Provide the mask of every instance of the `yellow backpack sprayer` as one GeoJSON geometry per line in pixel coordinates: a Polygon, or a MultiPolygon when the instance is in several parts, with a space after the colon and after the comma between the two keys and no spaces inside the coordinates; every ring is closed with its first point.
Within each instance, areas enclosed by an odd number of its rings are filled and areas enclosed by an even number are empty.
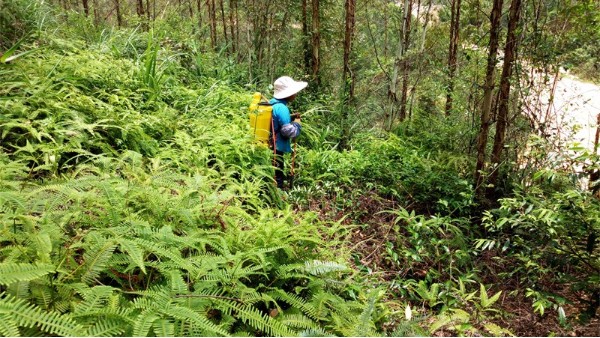
{"type": "Polygon", "coordinates": [[[256,141],[265,145],[269,145],[270,137],[273,131],[272,110],[272,106],[264,96],[260,93],[257,92],[253,94],[251,103],[249,107],[250,129],[256,141]]]}

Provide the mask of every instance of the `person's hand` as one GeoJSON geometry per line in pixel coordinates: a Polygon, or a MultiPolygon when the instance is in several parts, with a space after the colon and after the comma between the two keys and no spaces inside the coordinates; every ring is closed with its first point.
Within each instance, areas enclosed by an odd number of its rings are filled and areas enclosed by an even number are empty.
{"type": "Polygon", "coordinates": [[[300,113],[296,113],[298,112],[291,114],[292,121],[299,123],[301,123],[301,118],[300,113]]]}

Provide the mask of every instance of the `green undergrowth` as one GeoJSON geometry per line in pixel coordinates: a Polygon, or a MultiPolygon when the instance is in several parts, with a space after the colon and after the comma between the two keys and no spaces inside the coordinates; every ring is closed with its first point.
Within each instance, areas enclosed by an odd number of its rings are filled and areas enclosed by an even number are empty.
{"type": "Polygon", "coordinates": [[[254,144],[248,134],[246,110],[251,94],[237,87],[184,68],[186,60],[150,35],[143,50],[121,40],[88,46],[83,42],[50,38],[36,52],[0,67],[3,86],[0,90],[0,136],[2,144],[0,156],[0,217],[2,226],[0,240],[0,333],[10,336],[46,334],[72,336],[266,335],[271,336],[314,335],[374,335],[382,330],[379,324],[389,312],[383,307],[381,291],[369,290],[347,263],[349,259],[335,250],[348,231],[337,223],[320,222],[313,213],[294,213],[273,186],[270,151],[254,144]]]}
{"type": "Polygon", "coordinates": [[[453,335],[509,335],[513,333],[497,323],[508,314],[499,309],[500,296],[522,294],[539,314],[562,310],[561,322],[569,299],[558,296],[552,286],[558,280],[585,294],[597,295],[598,245],[598,201],[579,191],[564,173],[543,172],[499,202],[498,209],[481,210],[474,197],[471,179],[474,161],[465,150],[474,134],[465,127],[444,118],[416,119],[392,133],[365,131],[353,133],[348,150],[340,151],[336,142],[340,134],[326,94],[316,101],[299,100],[294,108],[304,112],[302,138],[298,140],[294,186],[284,193],[274,187],[271,151],[254,143],[248,131],[247,107],[253,91],[267,91],[245,82],[237,64],[220,54],[204,53],[195,41],[135,30],[95,31],[88,35],[83,17],[79,34],[64,26],[55,35],[24,41],[18,51],[30,53],[0,64],[0,273],[0,334],[8,336],[60,335],[65,336],[259,336],[332,335],[351,336],[448,334],[453,335]],[[503,286],[496,278],[498,265],[508,267],[499,274],[515,283],[503,286]]]}

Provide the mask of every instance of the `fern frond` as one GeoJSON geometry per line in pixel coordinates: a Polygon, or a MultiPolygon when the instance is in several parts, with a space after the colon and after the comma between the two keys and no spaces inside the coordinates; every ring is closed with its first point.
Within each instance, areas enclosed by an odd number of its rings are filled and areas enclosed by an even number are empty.
{"type": "Polygon", "coordinates": [[[163,309],[158,310],[163,314],[182,321],[187,322],[206,332],[207,334],[223,336],[227,336],[229,333],[213,323],[207,318],[189,308],[181,306],[175,305],[171,305],[163,309]]]}
{"type": "Polygon", "coordinates": [[[175,335],[175,327],[174,323],[166,319],[161,319],[153,322],[153,329],[156,335],[160,337],[174,337],[175,335]]]}
{"type": "Polygon", "coordinates": [[[24,299],[28,298],[30,290],[30,282],[28,281],[20,281],[22,282],[17,282],[10,284],[7,288],[8,293],[20,299],[24,299]]]}
{"type": "Polygon", "coordinates": [[[146,271],[144,261],[144,252],[142,248],[138,246],[136,242],[132,240],[120,238],[117,240],[120,246],[122,251],[126,252],[133,263],[139,267],[144,274],[146,274],[146,271]]]}
{"type": "Polygon", "coordinates": [[[318,324],[312,319],[301,314],[283,314],[281,321],[284,325],[295,328],[302,329],[319,329],[318,324]]]}
{"type": "Polygon", "coordinates": [[[133,337],[146,337],[148,334],[154,322],[160,318],[153,310],[147,310],[141,312],[137,317],[134,323],[133,330],[133,337]]]}
{"type": "Polygon", "coordinates": [[[373,336],[372,326],[373,327],[371,318],[375,308],[376,295],[372,295],[369,299],[367,304],[361,314],[358,318],[359,319],[355,326],[354,331],[352,335],[364,337],[369,336],[373,336]]]}
{"type": "Polygon", "coordinates": [[[304,266],[303,271],[310,274],[317,276],[333,272],[342,272],[350,270],[347,266],[336,262],[314,260],[312,261],[307,261],[304,266]]]}
{"type": "Polygon", "coordinates": [[[335,335],[330,334],[325,331],[324,329],[320,328],[318,329],[308,329],[303,331],[298,334],[298,336],[303,337],[335,337],[335,335]]]}
{"type": "Polygon", "coordinates": [[[0,295],[0,309],[11,317],[19,327],[36,327],[45,332],[62,336],[81,336],[83,332],[82,327],[74,321],[69,316],[50,311],[48,312],[41,310],[37,306],[29,304],[24,300],[17,300],[10,296],[4,296],[0,295]]]}
{"type": "Polygon", "coordinates": [[[0,285],[6,285],[17,282],[30,281],[36,279],[54,271],[54,266],[47,264],[12,263],[0,263],[0,285]]]}
{"type": "Polygon", "coordinates": [[[171,289],[175,294],[183,294],[188,292],[189,290],[187,283],[184,280],[182,276],[180,271],[176,270],[171,270],[168,275],[169,277],[171,289]]]}
{"type": "Polygon", "coordinates": [[[0,314],[0,335],[4,337],[16,337],[21,335],[18,328],[17,324],[13,319],[12,317],[6,314],[0,314]]]}
{"type": "Polygon", "coordinates": [[[5,191],[0,191],[0,204],[4,210],[8,210],[8,207],[14,209],[25,210],[25,199],[21,197],[20,193],[15,192],[5,191]]]}
{"type": "Polygon", "coordinates": [[[100,243],[87,250],[84,254],[84,263],[83,267],[84,269],[81,274],[81,280],[88,284],[93,284],[95,280],[106,267],[113,253],[117,246],[113,241],[107,240],[100,243]]]}
{"type": "Polygon", "coordinates": [[[103,307],[110,296],[113,294],[114,288],[109,286],[95,286],[84,291],[80,293],[84,300],[80,303],[75,306],[73,313],[77,315],[78,314],[83,314],[103,307]]]}
{"type": "Polygon", "coordinates": [[[190,262],[182,258],[179,247],[173,246],[166,248],[162,247],[160,243],[155,242],[137,238],[139,239],[135,239],[136,242],[150,253],[160,256],[168,258],[178,265],[179,265],[181,269],[184,269],[190,272],[194,272],[196,269],[190,262]]]}
{"type": "Polygon", "coordinates": [[[95,318],[95,324],[87,330],[86,335],[93,337],[102,337],[117,336],[121,334],[126,331],[126,324],[122,321],[117,319],[109,318],[95,318]]]}
{"type": "Polygon", "coordinates": [[[290,294],[281,289],[276,289],[268,293],[275,299],[285,302],[300,310],[311,318],[315,320],[319,320],[318,311],[314,306],[306,301],[300,297],[296,295],[290,294]]]}
{"type": "Polygon", "coordinates": [[[238,303],[234,303],[222,301],[218,301],[218,303],[224,305],[229,313],[246,324],[259,331],[263,332],[268,336],[295,336],[294,332],[280,322],[261,312],[257,309],[251,306],[241,305],[238,303]]]}
{"type": "Polygon", "coordinates": [[[39,306],[43,307],[44,309],[49,310],[52,304],[53,300],[54,290],[47,285],[39,285],[39,284],[34,287],[30,288],[31,294],[33,298],[35,303],[39,306]]]}

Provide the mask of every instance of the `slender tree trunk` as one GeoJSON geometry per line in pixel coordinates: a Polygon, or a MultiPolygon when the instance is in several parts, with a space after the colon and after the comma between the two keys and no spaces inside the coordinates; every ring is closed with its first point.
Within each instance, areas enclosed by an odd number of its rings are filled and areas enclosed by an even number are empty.
{"type": "Polygon", "coordinates": [[[197,16],[198,28],[201,35],[202,26],[203,22],[202,17],[202,0],[197,0],[197,16]]]}
{"type": "Polygon", "coordinates": [[[425,15],[425,21],[424,21],[422,34],[420,50],[421,54],[424,50],[425,46],[427,31],[431,14],[431,11],[433,0],[429,0],[427,11],[425,15]]]}
{"type": "Polygon", "coordinates": [[[494,168],[490,177],[490,183],[495,186],[497,182],[499,174],[499,168],[504,151],[505,141],[507,131],[509,107],[510,91],[510,80],[517,47],[517,40],[516,31],[520,20],[521,4],[521,0],[512,0],[510,9],[507,35],[504,53],[504,60],[502,73],[500,81],[500,93],[498,101],[498,111],[496,125],[496,130],[493,148],[491,157],[491,161],[494,168]]]}
{"type": "Polygon", "coordinates": [[[235,24],[236,32],[235,39],[238,52],[239,51],[241,47],[240,46],[240,26],[239,19],[238,4],[238,0],[233,0],[235,16],[235,24]]]}
{"type": "Polygon", "coordinates": [[[389,21],[388,7],[386,2],[384,2],[383,17],[383,27],[384,39],[383,54],[385,59],[387,59],[388,55],[388,19],[389,21]]]}
{"type": "Polygon", "coordinates": [[[144,14],[145,15],[144,11],[144,7],[143,0],[137,0],[136,3],[136,10],[138,17],[143,18],[144,14]]]}
{"type": "Polygon", "coordinates": [[[308,23],[307,0],[302,0],[302,23],[303,45],[303,66],[306,74],[312,74],[311,62],[310,37],[309,38],[308,23]]]}
{"type": "Polygon", "coordinates": [[[340,149],[346,149],[349,141],[349,124],[348,122],[349,112],[354,102],[354,74],[351,65],[351,60],[352,46],[355,27],[355,18],[356,0],[345,0],[345,32],[344,43],[343,66],[343,72],[342,77],[343,81],[341,105],[341,120],[342,132],[340,144],[340,149]]]}
{"type": "MultiPolygon", "coordinates": [[[[321,41],[320,30],[320,0],[312,0],[312,56],[311,60],[312,70],[312,75],[315,87],[319,87],[321,82],[320,73],[320,64],[321,60],[320,55],[320,45],[321,41]]],[[[355,0],[352,0],[352,6],[354,6],[355,0]]],[[[354,13],[352,13],[352,20],[354,20],[354,13]]],[[[346,22],[346,29],[348,29],[348,22],[346,22]]],[[[348,6],[348,1],[345,5],[348,6]]],[[[351,9],[354,10],[354,7],[351,9]]],[[[354,25],[354,22],[351,23],[354,25]]]]}
{"type": "Polygon", "coordinates": [[[224,2],[223,0],[219,0],[219,1],[221,16],[222,25],[225,44],[226,45],[230,44],[229,43],[227,28],[226,22],[226,18],[224,10],[224,2]]]}
{"type": "Polygon", "coordinates": [[[484,88],[483,102],[481,109],[481,122],[480,129],[477,140],[477,157],[476,170],[474,176],[476,184],[476,192],[479,199],[482,200],[485,190],[484,183],[485,181],[484,172],[486,160],[486,150],[488,141],[489,129],[491,121],[491,115],[492,97],[495,81],[494,76],[497,59],[498,41],[499,43],[500,23],[503,0],[494,0],[493,7],[490,17],[490,24],[491,22],[490,33],[489,48],[487,61],[486,76],[484,88]]]}
{"type": "Polygon", "coordinates": [[[217,41],[216,28],[216,22],[215,5],[214,0],[206,0],[206,5],[208,13],[209,24],[210,28],[211,46],[213,50],[216,48],[217,41]]]}
{"type": "Polygon", "coordinates": [[[194,15],[193,8],[193,0],[187,0],[189,16],[190,19],[193,19],[194,15]]]}
{"type": "Polygon", "coordinates": [[[121,8],[119,0],[114,0],[115,10],[116,8],[117,23],[119,28],[121,28],[123,24],[123,20],[121,12],[121,8]]]}
{"type": "Polygon", "coordinates": [[[87,18],[89,15],[89,3],[88,1],[90,0],[82,0],[82,3],[85,15],[87,18]]]}
{"type": "Polygon", "coordinates": [[[460,12],[461,0],[452,0],[451,15],[450,40],[448,59],[448,83],[447,87],[445,111],[446,115],[449,116],[451,112],[453,103],[454,77],[457,66],[457,55],[460,27],[460,12]]]}
{"type": "Polygon", "coordinates": [[[229,0],[229,20],[231,43],[231,49],[234,54],[236,53],[236,46],[234,22],[234,6],[233,4],[234,0],[229,0]]]}
{"type": "MultiPolygon", "coordinates": [[[[400,101],[400,108],[399,117],[400,121],[404,121],[407,115],[408,89],[408,73],[410,66],[409,60],[405,57],[403,57],[402,64],[403,75],[402,94],[400,101]]],[[[406,9],[405,18],[403,29],[404,51],[408,51],[410,42],[411,23],[412,15],[412,10],[413,0],[408,0],[408,8],[406,9]]]]}
{"type": "MultiPolygon", "coordinates": [[[[392,72],[392,74],[388,88],[388,112],[386,112],[387,122],[390,128],[391,128],[396,117],[396,106],[399,100],[397,95],[398,79],[405,51],[403,38],[404,34],[402,30],[398,43],[398,47],[392,72]]],[[[403,11],[406,12],[408,5],[409,0],[405,0],[404,7],[403,11]]],[[[403,13],[402,23],[403,21],[403,28],[404,26],[405,19],[403,13]]]]}
{"type": "Polygon", "coordinates": [[[92,0],[94,15],[94,23],[96,26],[99,25],[100,21],[100,15],[98,3],[98,0],[92,0]]]}
{"type": "Polygon", "coordinates": [[[146,13],[148,21],[149,24],[152,20],[151,11],[150,0],[146,0],[146,13]]]}
{"type": "MultiPolygon", "coordinates": [[[[590,174],[590,179],[589,188],[592,193],[595,197],[600,199],[600,168],[593,168],[590,174]]],[[[597,115],[597,124],[594,142],[594,155],[600,155],[598,151],[599,151],[600,147],[600,112],[597,115]]]]}

